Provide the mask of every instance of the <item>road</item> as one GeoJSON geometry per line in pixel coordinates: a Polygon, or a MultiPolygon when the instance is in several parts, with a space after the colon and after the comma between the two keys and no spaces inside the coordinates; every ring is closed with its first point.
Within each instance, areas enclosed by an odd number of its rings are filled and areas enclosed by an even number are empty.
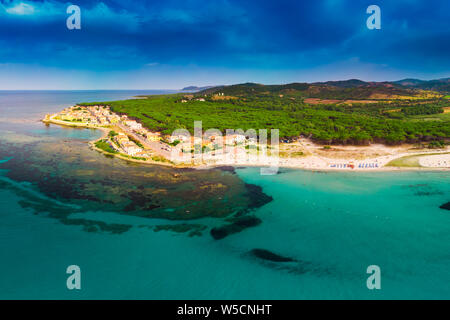
{"type": "Polygon", "coordinates": [[[164,150],[163,147],[167,147],[172,148],[169,146],[159,141],[150,141],[135,133],[129,128],[123,124],[117,123],[116,125],[125,133],[141,143],[146,149],[150,149],[151,150],[156,154],[170,160],[171,158],[171,151],[164,150]]]}

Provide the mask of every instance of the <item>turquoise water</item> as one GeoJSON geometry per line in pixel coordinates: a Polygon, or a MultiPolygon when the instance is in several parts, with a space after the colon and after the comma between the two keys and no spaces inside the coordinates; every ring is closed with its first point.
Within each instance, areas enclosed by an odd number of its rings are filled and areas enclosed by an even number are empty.
{"type": "MultiPolygon", "coordinates": [[[[438,208],[450,198],[449,172],[325,173],[283,169],[279,175],[261,176],[257,168],[236,169],[236,174],[223,173],[222,179],[237,191],[245,183],[260,186],[263,193],[274,199],[250,212],[263,223],[220,240],[214,240],[209,233],[210,228],[222,225],[225,218],[206,217],[188,222],[207,226],[201,236],[190,237],[185,233],[152,230],[151,226],[178,223],[115,210],[115,205],[95,208],[86,200],[63,199],[53,191],[42,189],[38,182],[48,183],[73,168],[73,179],[82,179],[90,168],[94,171],[92,177],[103,174],[113,181],[120,178],[117,173],[103,173],[99,167],[126,171],[140,179],[128,181],[131,185],[146,182],[163,169],[141,167],[106,158],[88,149],[85,142],[99,135],[96,131],[43,126],[29,117],[29,125],[0,124],[0,298],[75,299],[93,298],[156,299],[353,299],[418,298],[450,299],[450,212],[438,208]],[[69,212],[70,218],[130,226],[124,233],[88,232],[81,225],[69,224],[58,213],[69,212]],[[79,265],[82,273],[82,289],[71,291],[66,288],[66,267],[73,264],[79,265]],[[249,251],[255,248],[265,249],[296,260],[288,263],[269,262],[252,256],[249,251]],[[381,269],[381,290],[369,291],[366,286],[366,267],[377,264],[381,269]],[[61,149],[61,141],[72,141],[78,153],[72,157],[75,149],[63,150],[57,161],[68,163],[67,168],[55,163],[54,159],[47,160],[48,150],[61,149]]],[[[182,173],[183,177],[202,180],[217,179],[216,173],[182,173]]],[[[168,189],[167,199],[179,194],[174,184],[167,186],[159,180],[151,180],[152,185],[168,189]]],[[[167,202],[162,209],[175,210],[182,204],[167,202]]],[[[198,202],[213,200],[192,196],[198,202]]],[[[87,182],[83,180],[84,189],[93,188],[87,182]]],[[[45,112],[45,104],[35,108],[45,112]]],[[[193,210],[208,210],[206,205],[193,210]]],[[[239,199],[230,197],[228,201],[239,199]]]]}

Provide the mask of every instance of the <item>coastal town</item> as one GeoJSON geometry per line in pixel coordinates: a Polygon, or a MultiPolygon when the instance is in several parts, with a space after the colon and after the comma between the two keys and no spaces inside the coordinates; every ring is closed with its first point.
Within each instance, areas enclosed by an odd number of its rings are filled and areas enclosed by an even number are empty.
{"type": "Polygon", "coordinates": [[[47,114],[43,122],[80,127],[103,129],[107,130],[107,136],[95,142],[94,147],[103,151],[119,155],[133,160],[144,161],[174,162],[179,164],[183,162],[212,161],[217,160],[226,153],[231,157],[247,154],[246,150],[258,149],[256,138],[247,139],[245,135],[239,134],[233,134],[224,136],[217,134],[199,138],[191,135],[187,132],[165,136],[158,132],[153,132],[143,127],[141,123],[131,119],[126,115],[119,115],[111,111],[111,107],[99,105],[89,106],[76,105],[65,109],[55,114],[47,114]]]}
{"type": "Polygon", "coordinates": [[[67,108],[56,114],[46,116],[43,122],[50,122],[67,125],[92,128],[103,128],[108,130],[108,136],[96,142],[98,148],[108,152],[120,154],[133,158],[140,159],[144,159],[151,158],[155,153],[149,145],[152,142],[156,142],[160,141],[160,134],[151,132],[142,127],[142,125],[134,120],[129,119],[126,115],[119,116],[111,111],[109,106],[82,106],[79,105],[67,108]]]}
{"type": "Polygon", "coordinates": [[[255,137],[238,132],[224,136],[219,132],[207,134],[209,130],[199,137],[193,136],[185,129],[170,135],[164,135],[159,132],[150,131],[139,122],[125,115],[114,113],[108,105],[77,105],[63,109],[60,113],[46,115],[42,122],[75,127],[94,128],[104,130],[105,136],[91,144],[94,149],[109,154],[131,161],[146,163],[156,163],[169,165],[206,167],[212,165],[238,165],[300,168],[318,170],[342,170],[361,171],[387,169],[392,170],[396,167],[405,167],[410,169],[415,167],[436,168],[446,170],[450,169],[450,153],[447,147],[437,150],[419,149],[408,146],[389,147],[384,145],[356,146],[344,146],[336,147],[316,145],[303,136],[293,140],[282,139],[279,144],[262,143],[255,137]]]}

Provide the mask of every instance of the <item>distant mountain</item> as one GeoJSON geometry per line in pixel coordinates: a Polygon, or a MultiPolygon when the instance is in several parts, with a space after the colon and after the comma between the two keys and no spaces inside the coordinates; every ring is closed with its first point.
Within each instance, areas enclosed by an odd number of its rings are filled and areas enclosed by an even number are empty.
{"type": "Polygon", "coordinates": [[[225,86],[212,87],[201,90],[202,94],[222,94],[229,96],[243,97],[249,95],[265,95],[269,94],[286,95],[300,95],[304,97],[328,99],[386,99],[395,98],[400,96],[404,97],[421,95],[421,92],[417,89],[436,91],[444,94],[450,92],[450,78],[428,81],[416,79],[405,79],[391,82],[387,81],[383,82],[368,82],[357,79],[309,83],[294,83],[279,85],[266,85],[255,83],[247,83],[225,86]]]}
{"type": "Polygon", "coordinates": [[[429,81],[414,79],[406,79],[394,82],[395,83],[404,87],[414,88],[418,89],[438,91],[444,93],[450,93],[450,78],[442,78],[444,79],[430,80],[429,81]]]}
{"type": "Polygon", "coordinates": [[[308,89],[309,85],[306,83],[294,83],[282,85],[266,85],[255,83],[242,83],[244,84],[239,84],[227,86],[221,86],[215,87],[208,89],[202,91],[202,93],[209,94],[223,93],[229,96],[239,96],[256,94],[277,93],[281,94],[287,92],[303,91],[308,89]]]}
{"type": "Polygon", "coordinates": [[[398,81],[394,81],[393,83],[404,86],[415,86],[423,83],[427,81],[416,79],[409,78],[407,79],[400,80],[398,81]]]}
{"type": "Polygon", "coordinates": [[[343,88],[350,88],[367,85],[368,83],[358,79],[352,79],[348,80],[332,81],[322,82],[318,82],[313,84],[320,85],[328,85],[343,88]]]}
{"type": "Polygon", "coordinates": [[[205,86],[201,87],[195,86],[189,86],[184,88],[183,87],[182,91],[200,91],[204,90],[215,87],[213,86],[205,86]]]}
{"type": "Polygon", "coordinates": [[[295,83],[280,85],[267,85],[252,83],[247,83],[227,86],[215,87],[201,91],[202,94],[223,94],[226,96],[242,97],[254,95],[263,95],[274,94],[282,96],[298,96],[310,98],[331,99],[387,99],[393,96],[412,96],[415,94],[413,89],[406,88],[401,86],[385,83],[366,82],[354,79],[353,80],[324,82],[320,83],[295,83]]]}

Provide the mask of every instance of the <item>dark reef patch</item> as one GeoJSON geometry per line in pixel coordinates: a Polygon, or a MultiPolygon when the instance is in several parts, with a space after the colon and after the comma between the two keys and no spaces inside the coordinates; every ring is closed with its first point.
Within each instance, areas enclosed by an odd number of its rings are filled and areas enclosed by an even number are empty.
{"type": "Polygon", "coordinates": [[[151,195],[147,194],[145,194],[143,190],[143,185],[142,188],[137,188],[140,192],[134,191],[132,191],[128,192],[127,196],[130,200],[129,204],[125,206],[123,210],[126,212],[134,211],[138,210],[149,211],[161,207],[157,204],[152,204],[153,199],[151,195]]]}
{"type": "Polygon", "coordinates": [[[272,201],[273,201],[273,197],[270,196],[266,194],[262,191],[262,187],[252,184],[245,184],[246,191],[246,195],[249,199],[250,202],[248,207],[252,209],[261,207],[262,206],[272,201]]]}
{"type": "Polygon", "coordinates": [[[37,198],[19,190],[20,195],[28,198],[27,200],[23,199],[18,202],[21,207],[32,210],[34,215],[47,214],[47,217],[59,220],[62,224],[82,226],[84,231],[89,232],[108,232],[112,234],[120,234],[129,230],[133,226],[124,224],[108,223],[101,221],[77,218],[75,219],[69,217],[70,215],[79,211],[75,209],[56,204],[51,201],[37,198]]]}
{"type": "Polygon", "coordinates": [[[257,226],[263,222],[259,218],[252,216],[245,216],[243,217],[235,218],[230,221],[234,222],[218,227],[212,228],[210,232],[212,237],[216,240],[222,239],[232,234],[238,233],[248,228],[257,226]]]}
{"type": "Polygon", "coordinates": [[[439,195],[443,195],[443,192],[439,191],[432,191],[428,192],[424,191],[419,191],[414,194],[414,195],[421,196],[426,196],[439,195]]]}
{"type": "Polygon", "coordinates": [[[404,186],[404,188],[408,188],[414,191],[414,195],[419,196],[428,196],[439,195],[443,195],[442,191],[429,184],[423,183],[421,184],[412,184],[404,186]]]}
{"type": "Polygon", "coordinates": [[[275,262],[295,262],[296,260],[292,258],[282,256],[265,249],[256,249],[258,248],[250,250],[250,254],[251,254],[256,257],[261,259],[270,261],[275,262]]]}
{"type": "Polygon", "coordinates": [[[289,171],[288,169],[280,168],[279,168],[276,174],[278,175],[283,174],[289,172],[289,171]]]}
{"type": "Polygon", "coordinates": [[[112,234],[121,234],[129,230],[133,226],[129,225],[112,223],[110,224],[100,221],[84,219],[75,219],[65,218],[59,220],[66,225],[78,225],[83,226],[83,230],[87,232],[108,232],[112,234]]]}
{"type": "MultiPolygon", "coordinates": [[[[313,263],[309,261],[300,260],[285,256],[283,256],[265,249],[260,249],[256,248],[251,250],[246,253],[246,255],[252,257],[253,259],[257,258],[257,261],[267,267],[278,271],[287,272],[291,274],[301,275],[308,274],[313,274],[319,276],[336,276],[336,271],[331,269],[328,267],[324,267],[313,263]]],[[[342,274],[339,274],[339,277],[342,277],[342,274]]]]}
{"type": "Polygon", "coordinates": [[[450,202],[448,202],[440,206],[441,209],[450,210],[450,202]]]}
{"type": "MultiPolygon", "coordinates": [[[[206,170],[191,168],[178,169],[161,166],[145,166],[129,163],[116,158],[108,159],[90,149],[86,142],[80,142],[70,139],[62,139],[24,145],[0,144],[0,158],[4,160],[7,156],[14,155],[9,161],[1,163],[2,175],[16,183],[25,185],[30,191],[25,191],[24,200],[19,204],[33,213],[57,220],[64,224],[71,224],[83,226],[85,231],[120,233],[130,228],[126,225],[102,224],[103,219],[97,218],[89,219],[89,212],[111,212],[134,217],[167,219],[172,221],[181,220],[182,225],[175,227],[159,227],[158,230],[169,229],[174,232],[189,228],[183,224],[190,220],[206,217],[233,219],[222,222],[227,225],[216,228],[212,233],[221,238],[261,223],[259,219],[252,217],[238,220],[250,214],[252,210],[260,207],[271,201],[272,197],[264,194],[261,187],[245,183],[235,172],[235,167],[227,166],[206,170]],[[71,219],[71,214],[88,213],[80,219],[71,219]]],[[[191,236],[201,234],[204,228],[193,228],[184,233],[191,236]]]]}

